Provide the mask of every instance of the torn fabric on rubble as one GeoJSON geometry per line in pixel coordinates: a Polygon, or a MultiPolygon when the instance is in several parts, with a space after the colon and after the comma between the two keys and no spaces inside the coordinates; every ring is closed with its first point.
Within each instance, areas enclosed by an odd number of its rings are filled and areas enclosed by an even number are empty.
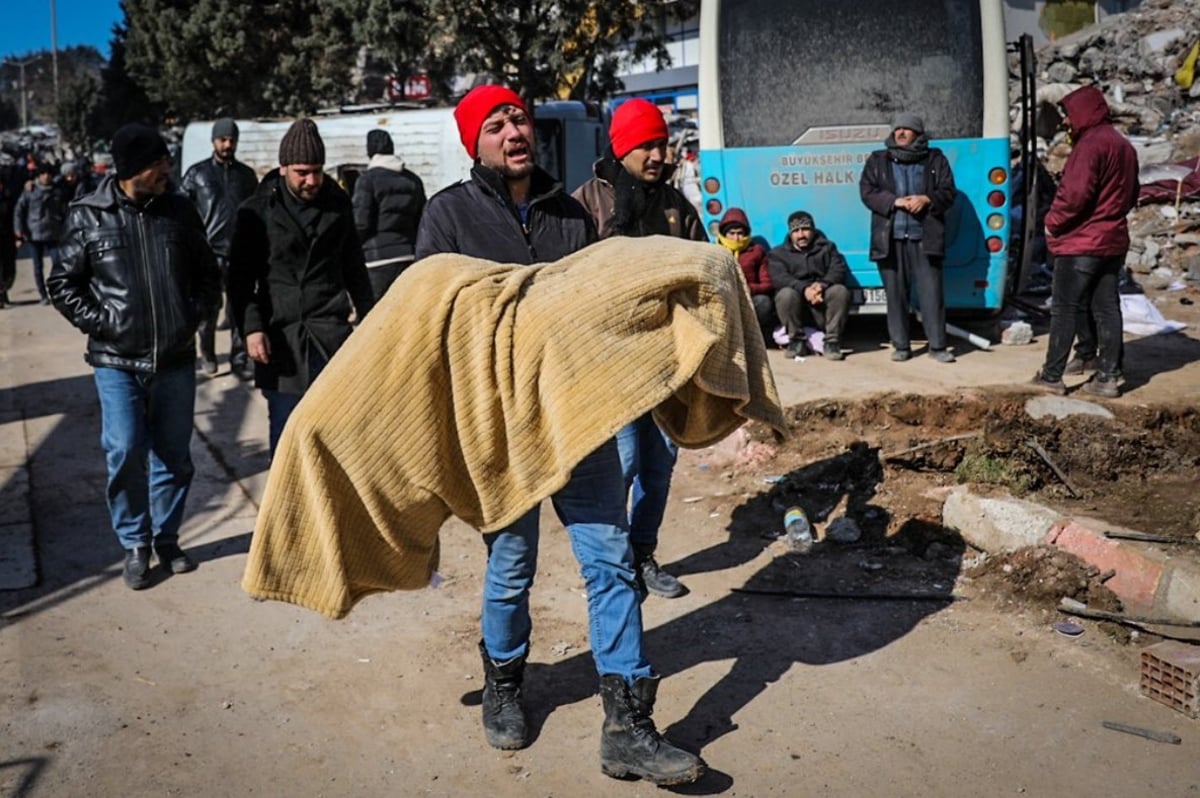
{"type": "Polygon", "coordinates": [[[287,422],[269,474],[243,580],[243,589],[254,597],[295,603],[334,618],[343,617],[360,598],[375,592],[426,587],[437,564],[439,527],[452,514],[483,532],[500,530],[565,485],[574,466],[629,422],[649,411],[674,440],[684,447],[710,446],[753,418],[783,434],[787,430],[753,308],[738,262],[718,246],[656,236],[607,240],[553,263],[530,266],[498,264],[456,255],[434,255],[406,269],[326,367],[287,422]]]}

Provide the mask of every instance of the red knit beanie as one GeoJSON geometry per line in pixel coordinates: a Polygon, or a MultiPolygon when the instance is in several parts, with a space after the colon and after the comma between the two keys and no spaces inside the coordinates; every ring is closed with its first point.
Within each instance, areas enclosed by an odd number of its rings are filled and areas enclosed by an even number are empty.
{"type": "Polygon", "coordinates": [[[610,138],[614,154],[618,160],[640,145],[653,141],[669,139],[668,127],[662,113],[653,103],[641,98],[635,98],[620,105],[613,114],[610,126],[610,138]]]}
{"type": "Polygon", "coordinates": [[[464,96],[455,109],[454,115],[460,134],[461,140],[468,154],[472,159],[476,159],[479,135],[483,124],[489,115],[499,107],[505,105],[514,105],[529,114],[521,97],[507,87],[495,85],[483,85],[474,88],[464,96]]]}

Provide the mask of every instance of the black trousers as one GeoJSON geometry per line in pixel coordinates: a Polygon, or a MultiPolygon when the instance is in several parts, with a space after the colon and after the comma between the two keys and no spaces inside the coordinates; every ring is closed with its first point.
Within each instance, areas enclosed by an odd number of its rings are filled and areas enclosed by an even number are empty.
{"type": "Polygon", "coordinates": [[[1098,372],[1102,380],[1116,379],[1122,348],[1122,320],[1118,290],[1119,274],[1125,260],[1124,255],[1106,257],[1084,256],[1061,256],[1055,258],[1051,303],[1051,321],[1047,354],[1042,371],[1043,378],[1051,381],[1060,380],[1069,357],[1072,344],[1076,338],[1081,312],[1089,311],[1095,324],[1095,340],[1099,362],[1098,372]]]}
{"type": "Polygon", "coordinates": [[[775,307],[780,319],[786,330],[791,341],[800,340],[803,336],[803,330],[806,320],[811,318],[813,324],[824,332],[826,342],[839,343],[850,308],[850,292],[844,285],[834,284],[828,286],[823,293],[824,301],[821,305],[813,306],[808,303],[801,293],[790,287],[780,288],[775,295],[775,307]]]}
{"type": "MultiPolygon", "coordinates": [[[[211,317],[202,321],[198,330],[201,354],[204,359],[214,361],[216,360],[215,344],[217,323],[220,312],[219,306],[211,317]]],[[[235,324],[231,322],[229,326],[231,339],[230,362],[231,366],[248,363],[248,357],[243,339],[235,324]]],[[[229,263],[227,258],[220,256],[216,256],[217,264],[221,275],[224,300],[227,306],[231,307],[228,295],[228,273],[229,263]]]]}
{"type": "Polygon", "coordinates": [[[928,345],[931,350],[945,349],[947,344],[942,266],[942,258],[931,258],[925,255],[920,240],[893,239],[889,256],[877,263],[886,293],[888,333],[893,347],[899,350],[911,349],[909,333],[909,295],[914,287],[928,345]]]}

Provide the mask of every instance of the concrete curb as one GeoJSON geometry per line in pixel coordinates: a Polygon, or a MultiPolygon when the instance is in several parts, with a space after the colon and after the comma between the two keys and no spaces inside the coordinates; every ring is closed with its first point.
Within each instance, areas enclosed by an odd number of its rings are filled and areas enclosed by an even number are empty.
{"type": "Polygon", "coordinates": [[[1005,552],[1032,545],[1047,544],[1062,548],[1104,572],[1112,569],[1116,574],[1105,583],[1129,608],[1140,612],[1191,621],[1200,621],[1200,566],[1171,555],[1155,544],[1106,538],[1105,531],[1130,531],[1093,518],[1066,515],[1040,505],[1009,497],[976,495],[967,485],[952,489],[943,506],[943,525],[959,532],[970,545],[989,553],[1005,552]]]}

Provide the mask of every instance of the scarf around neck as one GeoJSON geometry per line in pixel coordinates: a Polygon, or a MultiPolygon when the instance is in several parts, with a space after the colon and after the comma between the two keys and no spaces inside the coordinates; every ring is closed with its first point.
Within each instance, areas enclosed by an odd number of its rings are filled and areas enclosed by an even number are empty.
{"type": "Polygon", "coordinates": [[[902,163],[915,163],[925,160],[929,154],[929,145],[928,138],[925,134],[921,134],[908,145],[901,146],[896,142],[893,131],[886,140],[885,145],[893,160],[902,163]]]}

